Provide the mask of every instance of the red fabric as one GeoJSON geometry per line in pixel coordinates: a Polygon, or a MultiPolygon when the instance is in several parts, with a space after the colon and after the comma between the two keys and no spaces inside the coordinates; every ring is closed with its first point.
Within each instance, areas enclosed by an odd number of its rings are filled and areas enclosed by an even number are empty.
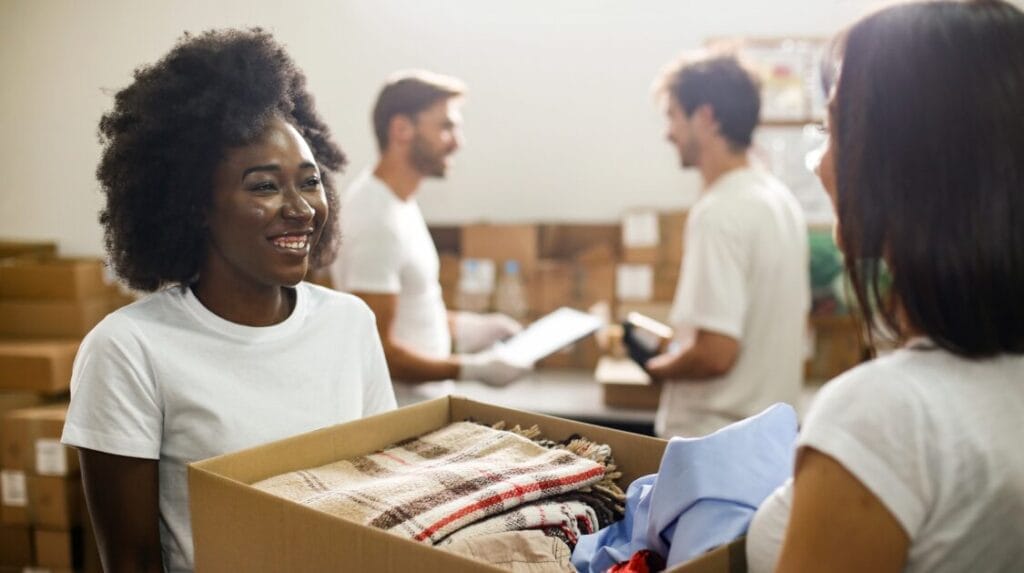
{"type": "Polygon", "coordinates": [[[641,550],[634,554],[629,561],[620,563],[610,567],[606,573],[652,573],[663,570],[665,566],[665,560],[659,555],[649,550],[641,550]]]}

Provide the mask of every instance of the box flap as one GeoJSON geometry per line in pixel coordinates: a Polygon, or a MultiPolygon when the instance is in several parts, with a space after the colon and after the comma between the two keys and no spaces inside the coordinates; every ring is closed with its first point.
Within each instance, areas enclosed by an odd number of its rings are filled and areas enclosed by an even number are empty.
{"type": "Polygon", "coordinates": [[[325,428],[290,438],[193,463],[191,466],[247,484],[301,468],[315,467],[336,461],[376,451],[408,437],[422,434],[445,425],[449,419],[448,397],[443,397],[404,408],[325,428]],[[345,426],[344,433],[337,430],[338,426],[345,426]]]}

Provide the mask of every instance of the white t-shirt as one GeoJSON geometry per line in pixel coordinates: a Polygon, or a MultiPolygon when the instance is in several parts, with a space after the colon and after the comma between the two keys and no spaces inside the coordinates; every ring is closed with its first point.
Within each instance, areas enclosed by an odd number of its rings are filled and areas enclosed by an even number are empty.
{"type": "Polygon", "coordinates": [[[657,433],[662,437],[706,435],[732,422],[756,414],[776,402],[786,402],[796,408],[803,377],[804,339],[810,300],[809,257],[806,225],[798,202],[783,184],[760,169],[740,168],[724,174],[702,194],[688,216],[681,273],[670,318],[683,339],[700,329],[726,335],[739,341],[739,357],[729,372],[719,378],[697,381],[667,381],[664,385],[656,420],[657,433]]]}
{"type": "MultiPolygon", "coordinates": [[[[1005,356],[984,360],[968,360],[939,349],[903,349],[859,367],[826,384],[812,405],[798,439],[798,447],[809,446],[837,460],[881,500],[907,533],[911,541],[906,572],[1024,571],[1024,425],[1024,356],[1005,356]]],[[[790,481],[769,497],[756,512],[747,537],[748,562],[751,573],[773,571],[790,515],[793,485],[790,481]]]]}
{"type": "Polygon", "coordinates": [[[412,198],[403,201],[368,169],[360,174],[347,189],[340,212],[341,244],[338,256],[331,270],[335,286],[344,291],[397,295],[397,305],[393,319],[392,334],[397,340],[417,351],[435,358],[447,358],[451,353],[451,337],[439,279],[439,257],[417,202],[412,198]]]}
{"type": "Polygon", "coordinates": [[[189,571],[194,566],[185,464],[392,409],[397,406],[373,315],[360,299],[303,282],[295,288],[296,302],[289,318],[268,328],[243,326],[218,317],[203,306],[189,289],[164,289],[109,315],[86,336],[76,357],[72,376],[71,401],[62,440],[65,444],[123,456],[159,460],[160,531],[165,571],[189,571]]]}

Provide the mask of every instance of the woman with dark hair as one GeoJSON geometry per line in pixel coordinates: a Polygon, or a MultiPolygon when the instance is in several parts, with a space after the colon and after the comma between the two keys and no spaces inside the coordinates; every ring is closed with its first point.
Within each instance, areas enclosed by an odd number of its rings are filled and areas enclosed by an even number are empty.
{"type": "Polygon", "coordinates": [[[839,241],[867,324],[884,323],[901,340],[901,348],[830,381],[814,402],[800,434],[795,477],[766,500],[756,513],[746,541],[750,571],[1024,571],[1024,452],[1022,426],[1024,419],[1024,13],[1002,0],[920,2],[893,6],[862,19],[841,38],[839,75],[830,100],[830,140],[818,173],[837,206],[839,241]],[[888,294],[880,296],[879,271],[883,261],[893,280],[888,294]]]}
{"type": "Polygon", "coordinates": [[[315,110],[302,73],[270,35],[258,29],[187,35],[160,62],[137,70],[132,84],[117,94],[114,108],[99,123],[104,149],[97,173],[107,200],[100,218],[113,268],[130,286],[153,294],[108,316],[83,341],[74,366],[71,403],[63,436],[64,443],[79,448],[86,497],[105,571],[189,571],[193,566],[186,463],[394,408],[396,403],[372,312],[357,298],[302,282],[310,269],[330,263],[336,241],[336,195],[330,177],[345,161],[315,110]]]}

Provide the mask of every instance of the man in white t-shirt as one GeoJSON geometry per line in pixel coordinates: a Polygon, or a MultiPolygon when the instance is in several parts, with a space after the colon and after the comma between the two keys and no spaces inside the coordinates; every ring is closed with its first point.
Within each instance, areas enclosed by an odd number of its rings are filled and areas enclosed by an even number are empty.
{"type": "Polygon", "coordinates": [[[662,77],[658,88],[666,103],[668,122],[667,138],[677,148],[683,168],[698,168],[705,186],[688,216],[681,276],[670,317],[678,335],[672,351],[650,359],[645,366],[654,378],[664,381],[655,430],[663,437],[704,435],[761,410],[777,401],[797,405],[802,378],[803,342],[810,301],[807,232],[798,202],[781,182],[751,164],[747,154],[760,111],[759,81],[732,56],[705,55],[681,60],[662,77]]]}
{"type": "Polygon", "coordinates": [[[475,380],[498,385],[506,384],[524,375],[529,369],[502,360],[486,349],[521,329],[517,322],[504,315],[446,311],[440,290],[438,255],[415,197],[422,180],[427,177],[444,178],[450,157],[459,148],[460,104],[464,86],[459,80],[424,71],[398,73],[385,84],[377,99],[372,116],[381,157],[374,168],[361,173],[343,195],[340,219],[343,243],[331,271],[335,286],[363,298],[375,313],[390,372],[397,381],[418,382],[455,379],[475,380]],[[458,355],[451,355],[453,334],[458,355]]]}

